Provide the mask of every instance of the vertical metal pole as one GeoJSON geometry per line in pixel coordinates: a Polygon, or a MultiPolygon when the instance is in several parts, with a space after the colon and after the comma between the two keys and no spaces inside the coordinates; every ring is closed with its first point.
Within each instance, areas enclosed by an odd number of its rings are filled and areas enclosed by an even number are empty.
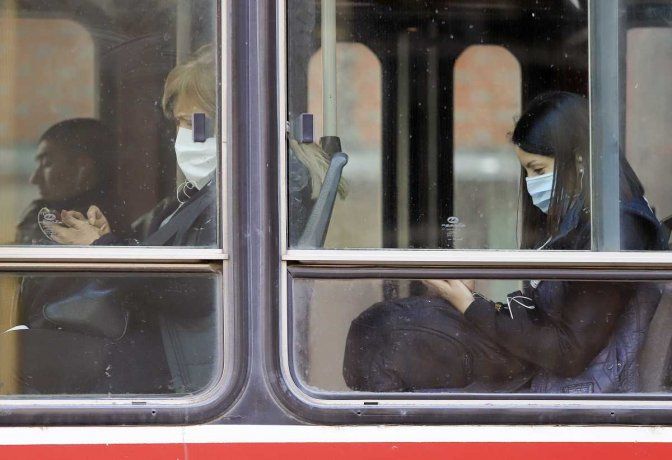
{"type": "Polygon", "coordinates": [[[191,29],[192,13],[191,1],[179,1],[177,5],[176,44],[177,64],[181,64],[187,61],[191,53],[191,39],[192,33],[191,29]]]}
{"type": "Polygon", "coordinates": [[[591,153],[590,157],[591,173],[591,203],[592,251],[620,251],[620,157],[623,147],[624,70],[622,60],[625,45],[623,32],[625,11],[623,0],[590,0],[589,5],[589,43],[590,77],[591,153]]]}
{"type": "Polygon", "coordinates": [[[321,9],[321,32],[322,48],[323,82],[323,137],[337,137],[337,83],[336,60],[336,0],[322,0],[321,9]]]}
{"type": "MultiPolygon", "coordinates": [[[[427,247],[437,248],[439,244],[440,228],[441,224],[438,219],[439,211],[438,183],[439,165],[439,87],[441,83],[439,79],[439,54],[437,45],[433,45],[427,49],[427,71],[428,75],[427,96],[427,156],[426,163],[427,185],[427,202],[426,241],[427,247]]],[[[437,26],[433,22],[430,26],[430,39],[432,43],[439,43],[437,26]]]]}

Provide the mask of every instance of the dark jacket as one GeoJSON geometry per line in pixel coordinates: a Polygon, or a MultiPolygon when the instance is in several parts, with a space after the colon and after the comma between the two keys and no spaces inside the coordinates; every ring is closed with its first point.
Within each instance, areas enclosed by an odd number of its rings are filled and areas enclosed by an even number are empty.
{"type": "MultiPolygon", "coordinates": [[[[532,390],[540,392],[600,392],[635,391],[637,385],[636,358],[660,295],[658,287],[648,283],[628,283],[548,280],[524,283],[523,291],[510,294],[509,298],[522,295],[533,300],[524,300],[530,308],[523,307],[514,302],[508,307],[505,302],[498,305],[479,297],[465,311],[465,318],[479,331],[514,355],[537,366],[539,371],[532,383],[532,390]]],[[[666,247],[665,234],[655,216],[642,197],[621,204],[621,245],[624,250],[658,250],[666,247]]],[[[545,245],[545,249],[586,250],[590,248],[590,224],[587,212],[580,205],[569,211],[558,235],[545,245]]]]}
{"type": "MultiPolygon", "coordinates": [[[[159,394],[192,392],[204,388],[212,376],[215,364],[217,311],[221,289],[209,273],[184,275],[67,278],[43,276],[26,276],[22,282],[21,307],[23,323],[35,331],[35,340],[28,339],[22,346],[29,352],[38,349],[39,360],[43,364],[51,359],[49,354],[78,356],[77,350],[68,349],[70,343],[88,343],[87,347],[101,352],[95,363],[85,357],[83,362],[73,362],[71,367],[78,370],[82,378],[74,392],[159,394]],[[39,346],[43,340],[38,334],[56,330],[54,345],[48,351],[39,346]],[[56,320],[46,312],[58,304],[75,306],[60,316],[56,320]],[[120,323],[125,324],[120,337],[111,337],[105,327],[120,323]],[[109,318],[108,324],[98,324],[101,317],[109,318]],[[93,297],[99,292],[102,298],[94,302],[93,297]]],[[[149,234],[141,239],[125,239],[109,234],[96,241],[95,245],[217,246],[217,195],[215,186],[206,186],[180,205],[176,200],[165,200],[149,215],[145,229],[149,234]]],[[[41,393],[56,393],[67,376],[55,374],[27,382],[26,378],[21,378],[20,385],[27,385],[34,391],[41,393]]]]}
{"type": "Polygon", "coordinates": [[[108,234],[95,241],[93,245],[124,245],[207,247],[216,247],[218,226],[217,211],[217,186],[212,182],[180,204],[175,196],[163,200],[152,210],[133,224],[134,233],[132,239],[123,239],[114,234],[108,234]],[[169,217],[171,218],[163,225],[161,224],[169,217]]]}
{"type": "MultiPolygon", "coordinates": [[[[217,287],[213,288],[212,278],[207,276],[183,278],[176,276],[169,278],[137,280],[125,288],[137,306],[134,316],[145,319],[145,329],[152,327],[159,329],[163,344],[163,352],[151,358],[147,364],[165,358],[170,372],[170,392],[191,392],[204,388],[212,376],[216,337],[216,307],[218,300],[217,287]]],[[[218,241],[217,187],[213,181],[180,204],[175,198],[164,200],[144,218],[136,222],[145,222],[145,225],[135,225],[136,235],[142,239],[121,240],[112,234],[105,235],[93,244],[100,245],[112,245],[116,244],[158,246],[217,247],[218,241]]],[[[124,340],[133,343],[135,330],[129,329],[129,337],[124,340]]]]}

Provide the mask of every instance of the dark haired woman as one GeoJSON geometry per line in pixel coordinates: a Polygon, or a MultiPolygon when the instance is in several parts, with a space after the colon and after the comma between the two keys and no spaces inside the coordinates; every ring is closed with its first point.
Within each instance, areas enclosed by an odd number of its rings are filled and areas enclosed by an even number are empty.
{"type": "MultiPolygon", "coordinates": [[[[343,375],[351,389],[366,391],[409,391],[431,389],[453,389],[461,391],[618,392],[637,390],[636,358],[644,333],[659,299],[659,292],[655,286],[638,283],[614,283],[569,281],[527,281],[521,291],[510,294],[504,302],[495,302],[473,293],[473,282],[460,280],[426,280],[427,284],[437,296],[392,300],[374,305],[353,321],[347,339],[343,375]]],[[[522,201],[523,231],[521,245],[522,249],[590,250],[589,138],[588,105],[584,97],[564,92],[553,92],[536,97],[518,122],[512,137],[522,169],[522,201]]],[[[642,186],[626,160],[621,160],[621,246],[627,250],[665,249],[665,238],[661,226],[644,198],[642,186]]]]}

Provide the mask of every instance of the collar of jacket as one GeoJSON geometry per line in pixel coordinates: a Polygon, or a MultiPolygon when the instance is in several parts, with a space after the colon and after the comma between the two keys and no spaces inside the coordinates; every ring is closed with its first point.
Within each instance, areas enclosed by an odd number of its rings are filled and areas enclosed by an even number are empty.
{"type": "MultiPolygon", "coordinates": [[[[633,214],[647,221],[656,229],[658,238],[661,249],[665,247],[667,243],[661,229],[661,225],[645,198],[640,195],[626,202],[620,201],[620,210],[621,214],[628,213],[633,214]]],[[[562,239],[566,237],[569,233],[578,228],[581,223],[581,213],[584,212],[584,200],[581,196],[568,211],[561,223],[559,232],[548,241],[545,246],[550,247],[562,239]]],[[[583,225],[590,225],[589,221],[583,225]]]]}
{"type": "Polygon", "coordinates": [[[645,197],[639,196],[629,201],[621,204],[621,212],[622,214],[626,212],[637,216],[647,221],[652,227],[656,235],[657,247],[651,249],[667,250],[668,248],[669,233],[658,219],[645,197]]]}
{"type": "Polygon", "coordinates": [[[578,227],[581,221],[581,213],[584,212],[584,200],[581,196],[569,209],[560,224],[559,232],[551,238],[545,243],[544,247],[549,248],[559,241],[567,236],[567,235],[578,227]]]}

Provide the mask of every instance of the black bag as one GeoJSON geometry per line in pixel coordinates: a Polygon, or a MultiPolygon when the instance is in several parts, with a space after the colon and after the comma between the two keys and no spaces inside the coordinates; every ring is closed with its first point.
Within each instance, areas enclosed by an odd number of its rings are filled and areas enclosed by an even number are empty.
{"type": "Polygon", "coordinates": [[[356,318],[352,323],[347,337],[343,369],[343,375],[348,386],[354,390],[379,392],[384,391],[424,391],[439,390],[447,392],[513,392],[519,390],[529,382],[535,371],[532,366],[509,353],[480,333],[454,308],[444,299],[436,297],[412,297],[381,302],[370,307],[356,318]]]}

